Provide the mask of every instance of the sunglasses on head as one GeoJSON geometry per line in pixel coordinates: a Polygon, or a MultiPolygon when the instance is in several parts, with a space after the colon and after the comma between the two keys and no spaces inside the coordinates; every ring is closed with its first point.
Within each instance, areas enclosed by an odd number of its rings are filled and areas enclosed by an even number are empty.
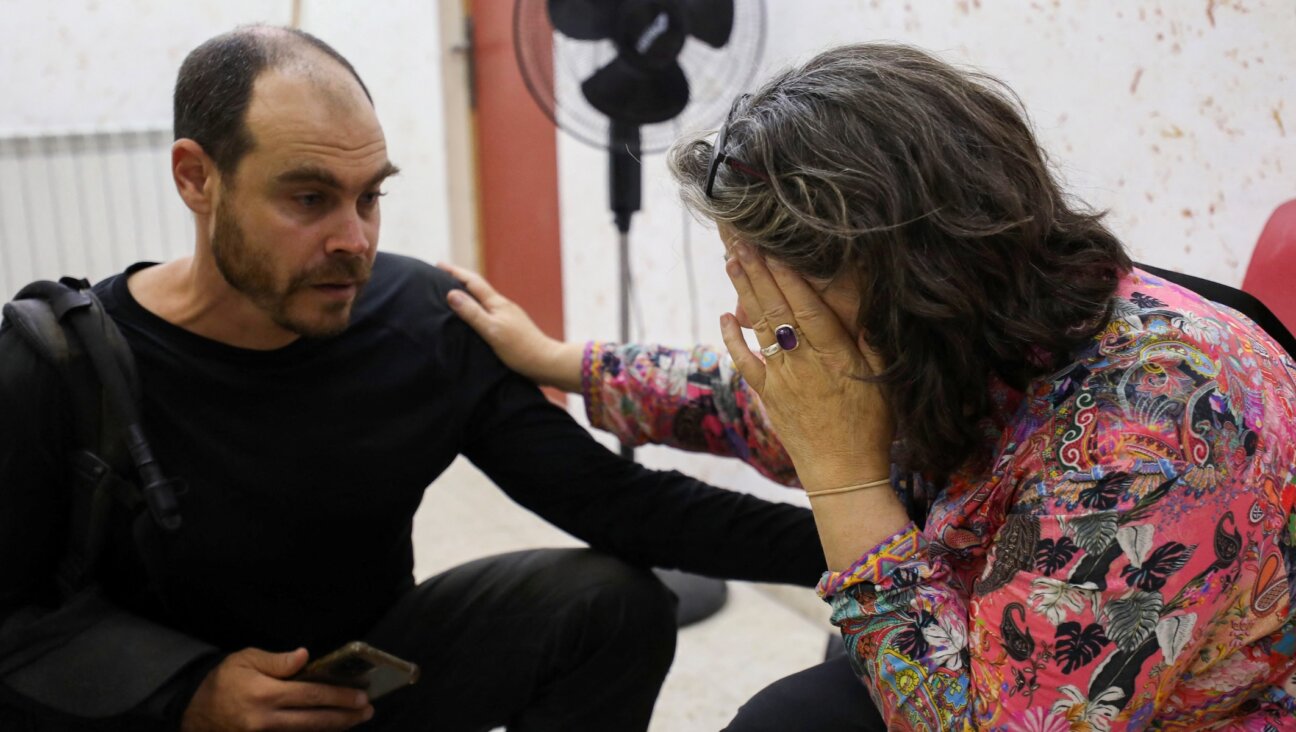
{"type": "Polygon", "coordinates": [[[727,141],[729,128],[739,106],[751,96],[745,94],[738,97],[734,102],[723,125],[720,129],[713,147],[713,151],[707,175],[705,193],[708,198],[714,198],[714,186],[720,165],[725,164],[746,174],[767,182],[769,177],[742,161],[728,155],[724,152],[727,141]]]}

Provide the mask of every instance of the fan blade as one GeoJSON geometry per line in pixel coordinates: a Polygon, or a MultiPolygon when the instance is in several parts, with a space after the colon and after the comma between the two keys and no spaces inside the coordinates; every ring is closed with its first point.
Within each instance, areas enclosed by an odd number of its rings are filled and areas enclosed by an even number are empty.
{"type": "Polygon", "coordinates": [[[650,74],[640,70],[620,57],[602,68],[582,84],[583,94],[593,107],[614,120],[636,125],[646,125],[667,121],[680,113],[689,102],[689,86],[683,71],[677,63],[650,74]]]}
{"type": "Polygon", "coordinates": [[[616,20],[623,0],[548,0],[547,4],[549,17],[555,29],[567,36],[579,40],[598,40],[613,37],[616,30],[616,20]]]}
{"type": "Polygon", "coordinates": [[[711,46],[717,48],[723,47],[728,41],[734,25],[734,0],[685,0],[689,33],[711,46]]]}

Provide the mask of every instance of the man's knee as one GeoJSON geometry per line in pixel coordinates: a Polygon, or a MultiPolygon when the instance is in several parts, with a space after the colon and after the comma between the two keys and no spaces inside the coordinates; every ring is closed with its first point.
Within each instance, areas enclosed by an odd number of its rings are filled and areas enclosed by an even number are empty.
{"type": "Polygon", "coordinates": [[[724,732],[782,732],[793,729],[809,732],[868,732],[883,731],[887,728],[864,686],[858,681],[845,657],[838,657],[773,682],[740,708],[724,732]]]}
{"type": "Polygon", "coordinates": [[[673,658],[676,638],[676,597],[649,570],[629,564],[617,558],[587,549],[576,549],[550,553],[543,568],[536,572],[533,579],[544,584],[549,591],[563,593],[561,633],[568,641],[585,645],[610,644],[645,661],[656,659],[664,672],[673,658]]]}

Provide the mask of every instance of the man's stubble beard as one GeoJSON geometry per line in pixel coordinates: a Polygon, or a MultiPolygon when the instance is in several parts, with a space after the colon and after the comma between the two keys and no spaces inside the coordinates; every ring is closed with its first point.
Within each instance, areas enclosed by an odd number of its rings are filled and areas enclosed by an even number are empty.
{"type": "Polygon", "coordinates": [[[349,255],[334,255],[321,266],[294,275],[283,288],[276,283],[272,268],[263,253],[253,250],[237,218],[230,209],[227,197],[222,197],[217,204],[211,251],[218,270],[232,288],[244,295],[266,314],[279,327],[305,337],[324,338],[340,335],[349,325],[351,310],[371,272],[371,263],[362,258],[349,255]],[[344,280],[357,283],[357,295],[349,302],[326,303],[318,312],[332,317],[310,320],[292,316],[291,306],[294,296],[307,292],[314,284],[344,280]]]}

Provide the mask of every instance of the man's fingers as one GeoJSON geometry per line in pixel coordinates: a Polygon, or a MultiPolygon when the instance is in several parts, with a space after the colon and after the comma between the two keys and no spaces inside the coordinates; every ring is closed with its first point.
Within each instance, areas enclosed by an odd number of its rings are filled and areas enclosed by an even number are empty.
{"type": "Polygon", "coordinates": [[[361,710],[370,704],[368,697],[363,691],[346,687],[314,682],[298,681],[285,681],[275,694],[275,705],[281,708],[308,709],[321,708],[334,708],[346,710],[361,710]]]}
{"type": "Polygon", "coordinates": [[[763,393],[765,378],[765,365],[749,348],[736,319],[731,314],[726,314],[721,317],[720,325],[723,339],[736,368],[751,388],[759,395],[763,393]]]}
{"type": "Polygon", "coordinates": [[[304,649],[300,648],[288,653],[273,653],[253,648],[249,648],[237,653],[251,668],[267,676],[279,679],[285,679],[297,674],[306,664],[310,654],[304,649]]]}
{"type": "Polygon", "coordinates": [[[373,706],[367,706],[361,710],[323,709],[283,709],[270,712],[267,716],[265,727],[269,729],[304,732],[342,732],[366,721],[373,716],[373,706]]]}

